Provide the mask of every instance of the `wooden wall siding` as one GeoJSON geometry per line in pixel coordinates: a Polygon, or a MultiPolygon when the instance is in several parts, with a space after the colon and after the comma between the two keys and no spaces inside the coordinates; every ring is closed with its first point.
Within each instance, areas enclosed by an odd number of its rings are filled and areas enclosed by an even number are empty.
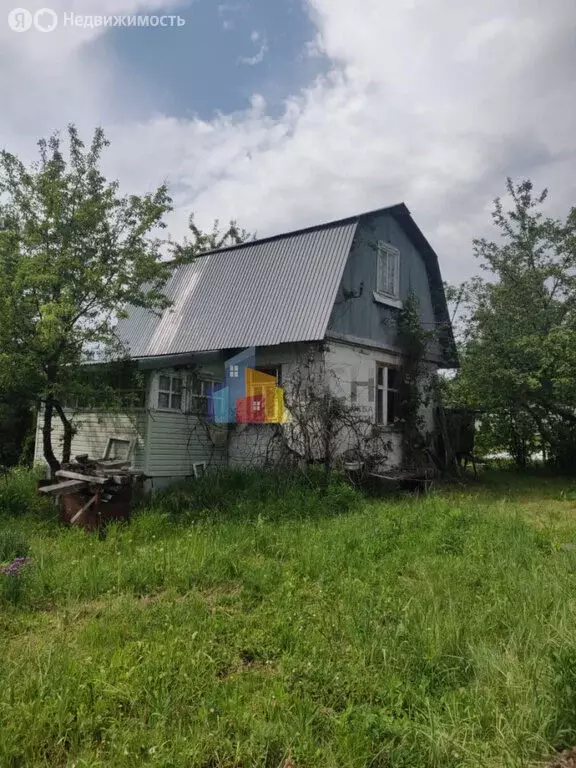
{"type": "MultiPolygon", "coordinates": [[[[369,340],[391,347],[396,347],[396,321],[398,310],[375,301],[374,296],[377,286],[377,244],[380,240],[390,244],[400,251],[400,279],[399,284],[400,300],[405,300],[412,291],[419,298],[421,322],[428,331],[434,329],[436,324],[428,278],[424,259],[391,215],[383,213],[369,218],[359,225],[353,247],[347,263],[328,327],[328,333],[333,332],[360,339],[369,340]]],[[[437,353],[438,346],[433,351],[437,353]]]]}
{"type": "MultiPolygon", "coordinates": [[[[100,410],[74,414],[70,411],[66,411],[69,417],[73,416],[78,429],[72,443],[72,456],[86,454],[93,458],[103,458],[109,436],[137,440],[132,460],[134,468],[144,470],[147,417],[145,410],[121,413],[100,410]]],[[[60,459],[62,454],[63,427],[59,419],[56,415],[53,420],[53,445],[56,456],[60,459]]],[[[42,414],[40,414],[37,425],[35,452],[35,462],[43,463],[42,432],[42,414]]]]}
{"type": "Polygon", "coordinates": [[[226,462],[227,438],[227,425],[207,425],[203,419],[195,415],[150,410],[148,421],[148,443],[147,474],[153,477],[182,477],[193,476],[193,464],[204,462],[208,465],[219,466],[226,462]]]}

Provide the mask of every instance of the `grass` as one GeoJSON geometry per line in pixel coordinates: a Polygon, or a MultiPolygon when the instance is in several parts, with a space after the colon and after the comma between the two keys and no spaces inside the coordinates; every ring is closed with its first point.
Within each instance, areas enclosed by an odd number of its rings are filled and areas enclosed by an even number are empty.
{"type": "MultiPolygon", "coordinates": [[[[542,765],[554,750],[576,744],[576,553],[559,546],[576,540],[576,483],[550,478],[526,478],[503,472],[471,487],[441,489],[424,499],[367,500],[338,483],[319,493],[302,483],[235,475],[162,494],[128,526],[111,528],[106,539],[59,527],[43,505],[23,515],[20,503],[0,505],[0,559],[27,554],[32,560],[13,586],[0,585],[0,766],[196,766],[200,768],[342,766],[444,768],[542,765]]],[[[24,478],[14,480],[22,492],[24,478]]]]}

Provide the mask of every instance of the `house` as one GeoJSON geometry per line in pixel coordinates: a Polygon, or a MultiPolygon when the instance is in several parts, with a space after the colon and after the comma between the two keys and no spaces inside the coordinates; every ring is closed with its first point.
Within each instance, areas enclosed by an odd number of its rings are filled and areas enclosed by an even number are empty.
{"type": "MultiPolygon", "coordinates": [[[[245,467],[269,461],[270,423],[219,424],[208,418],[210,394],[225,386],[227,361],[252,349],[254,368],[288,392],[293,375],[304,366],[313,369],[337,395],[362,408],[372,422],[384,430],[394,421],[403,351],[397,344],[396,320],[409,294],[417,296],[422,326],[436,336],[426,351],[426,364],[432,372],[457,366],[456,351],[437,257],[404,203],[336,221],[207,253],[188,264],[177,267],[165,290],[173,305],[161,316],[136,308],[118,325],[117,333],[142,375],[143,389],[140,402],[120,411],[89,409],[69,411],[78,426],[71,452],[99,457],[129,456],[134,466],[149,475],[156,489],[177,479],[196,475],[213,466],[245,467]]],[[[402,460],[400,436],[391,429],[389,463],[398,463],[402,460]]],[[[430,405],[424,414],[429,431],[434,429],[430,405]]],[[[41,440],[38,432],[36,459],[41,460],[41,440]]]]}

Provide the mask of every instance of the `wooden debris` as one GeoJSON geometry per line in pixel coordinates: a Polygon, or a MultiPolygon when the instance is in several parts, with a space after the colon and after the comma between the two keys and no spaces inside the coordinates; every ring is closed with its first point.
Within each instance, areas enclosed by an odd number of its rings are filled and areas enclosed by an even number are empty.
{"type": "Polygon", "coordinates": [[[99,498],[99,493],[96,493],[73,517],[70,522],[72,525],[78,523],[85,512],[89,510],[91,506],[97,502],[99,498]]]}
{"type": "Polygon", "coordinates": [[[60,470],[56,472],[56,476],[91,484],[98,484],[103,485],[107,484],[108,480],[106,476],[87,475],[77,472],[66,470],[60,470]]]}
{"type": "Polygon", "coordinates": [[[73,480],[69,480],[52,485],[44,486],[39,488],[39,493],[46,495],[59,495],[65,493],[72,493],[85,487],[85,483],[83,481],[73,480]]]}
{"type": "Polygon", "coordinates": [[[81,525],[87,530],[101,530],[103,525],[112,520],[124,520],[130,518],[130,507],[135,487],[141,487],[145,477],[141,471],[132,469],[130,461],[118,459],[102,460],[95,460],[85,455],[77,456],[74,462],[66,463],[56,473],[56,480],[51,484],[40,483],[39,493],[56,496],[60,501],[60,513],[62,522],[73,525],[81,525]]]}

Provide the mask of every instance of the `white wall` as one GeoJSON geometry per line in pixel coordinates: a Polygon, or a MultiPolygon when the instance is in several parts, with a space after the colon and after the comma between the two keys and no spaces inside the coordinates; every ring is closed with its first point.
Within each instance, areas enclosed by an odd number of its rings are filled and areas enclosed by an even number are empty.
{"type": "MultiPolygon", "coordinates": [[[[352,392],[354,387],[356,394],[355,404],[372,424],[376,424],[376,386],[377,364],[395,366],[399,365],[401,358],[394,353],[334,342],[330,342],[325,354],[328,383],[335,396],[346,398],[352,404],[352,392]]],[[[385,440],[390,442],[390,450],[386,458],[385,465],[398,466],[402,460],[401,436],[390,427],[381,427],[385,440]]]]}
{"type": "Polygon", "coordinates": [[[223,364],[213,363],[200,368],[175,370],[171,369],[156,370],[151,374],[148,395],[147,446],[146,473],[153,478],[153,487],[161,487],[169,482],[194,476],[194,464],[204,463],[209,467],[219,466],[226,463],[227,439],[228,425],[216,425],[208,424],[205,418],[192,411],[194,400],[191,396],[191,383],[192,373],[203,379],[211,381],[221,381],[224,376],[223,364]],[[179,374],[183,379],[183,412],[158,409],[158,382],[160,375],[179,374]]]}
{"type": "MultiPolygon", "coordinates": [[[[344,397],[350,402],[353,386],[355,382],[356,403],[371,419],[374,424],[376,420],[376,387],[377,365],[399,366],[403,360],[399,354],[371,348],[336,342],[330,342],[325,354],[327,377],[332,390],[338,397],[344,397]]],[[[388,465],[399,465],[402,460],[401,435],[393,429],[384,427],[388,433],[392,448],[387,461],[388,465]]],[[[425,430],[430,433],[434,428],[434,404],[431,397],[429,402],[421,408],[421,413],[425,430]]],[[[437,366],[432,363],[425,363],[426,376],[436,376],[437,366]]]]}
{"type": "MultiPolygon", "coordinates": [[[[236,424],[230,426],[228,449],[228,463],[231,468],[247,468],[264,466],[267,462],[273,463],[280,454],[280,443],[272,438],[279,425],[261,424],[236,424]]],[[[282,367],[282,388],[289,388],[291,380],[297,370],[304,365],[319,367],[323,362],[322,354],[316,345],[304,344],[287,344],[278,346],[258,348],[256,352],[256,366],[261,367],[282,367]]]]}
{"type": "MultiPolygon", "coordinates": [[[[147,417],[144,408],[127,412],[114,412],[103,410],[73,412],[67,409],[65,412],[68,418],[72,420],[78,431],[72,441],[72,456],[87,454],[92,458],[103,458],[108,438],[113,437],[125,439],[132,439],[136,441],[132,462],[134,468],[144,470],[147,417]]],[[[52,424],[52,439],[54,452],[58,459],[62,458],[63,428],[60,418],[55,413],[52,424]]],[[[43,464],[43,437],[42,433],[43,411],[40,411],[37,424],[35,451],[35,462],[43,464]]]]}

